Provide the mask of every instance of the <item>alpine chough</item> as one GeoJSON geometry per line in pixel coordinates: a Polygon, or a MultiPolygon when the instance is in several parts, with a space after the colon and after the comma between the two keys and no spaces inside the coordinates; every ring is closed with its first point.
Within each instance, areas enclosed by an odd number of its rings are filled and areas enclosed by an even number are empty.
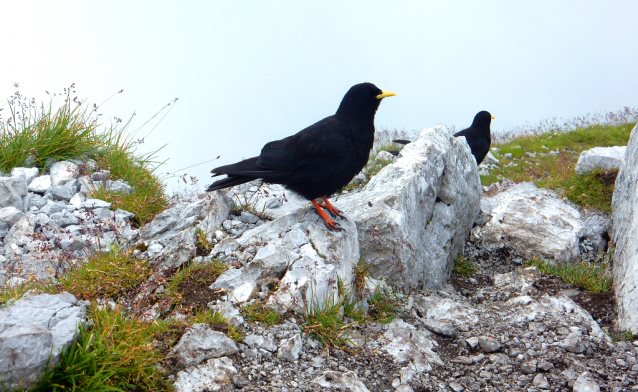
{"type": "Polygon", "coordinates": [[[472,153],[476,159],[477,165],[481,163],[489,151],[491,143],[491,136],[490,129],[491,119],[495,119],[488,111],[482,111],[477,113],[470,127],[454,134],[457,137],[464,136],[469,144],[472,153]]]}
{"type": "MultiPolygon", "coordinates": [[[[489,151],[491,143],[491,136],[490,129],[491,119],[495,119],[488,111],[480,111],[475,117],[471,126],[468,128],[454,134],[455,137],[464,136],[468,143],[475,158],[477,165],[481,163],[489,151]]],[[[402,144],[408,144],[412,141],[400,139],[393,140],[393,143],[402,144]]],[[[395,156],[399,155],[399,151],[387,151],[395,156]]]]}
{"type": "Polygon", "coordinates": [[[225,174],[226,178],[216,181],[207,188],[208,192],[244,183],[260,178],[267,183],[279,184],[311,201],[329,229],[340,229],[339,225],[324,212],[322,208],[333,214],[343,217],[338,209],[328,201],[328,197],[348,184],[363,168],[367,162],[374,142],[374,117],[382,99],[397,94],[381,90],[371,83],[356,84],[347,91],[334,115],[327,117],[289,137],[268,143],[263,147],[259,156],[247,159],[234,164],[219,167],[212,170],[213,177],[225,174]],[[314,200],[321,197],[325,204],[319,204],[314,200]]]}

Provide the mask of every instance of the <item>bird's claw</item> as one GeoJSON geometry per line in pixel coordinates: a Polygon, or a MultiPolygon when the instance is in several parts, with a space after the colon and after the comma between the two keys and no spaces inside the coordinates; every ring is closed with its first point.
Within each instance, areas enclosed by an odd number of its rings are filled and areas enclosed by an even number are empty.
{"type": "Polygon", "coordinates": [[[347,220],[344,216],[342,212],[333,206],[331,205],[319,204],[320,207],[326,210],[332,214],[334,216],[338,216],[342,218],[347,220]]]}
{"type": "Polygon", "coordinates": [[[339,224],[334,221],[330,219],[326,220],[325,219],[325,223],[328,228],[332,230],[341,231],[342,231],[346,230],[342,228],[339,224]]]}

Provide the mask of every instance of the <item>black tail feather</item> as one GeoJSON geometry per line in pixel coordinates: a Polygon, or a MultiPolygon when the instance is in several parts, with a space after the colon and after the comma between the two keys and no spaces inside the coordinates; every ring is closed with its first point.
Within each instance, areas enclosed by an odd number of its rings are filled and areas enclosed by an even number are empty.
{"type": "Polygon", "coordinates": [[[256,178],[241,176],[229,176],[229,177],[216,181],[212,184],[207,187],[206,192],[209,192],[230,187],[248,182],[253,180],[256,178]]]}

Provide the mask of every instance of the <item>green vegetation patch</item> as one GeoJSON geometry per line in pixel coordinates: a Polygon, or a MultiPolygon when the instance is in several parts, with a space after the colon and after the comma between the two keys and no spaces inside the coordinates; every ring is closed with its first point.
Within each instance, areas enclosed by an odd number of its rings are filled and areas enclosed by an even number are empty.
{"type": "Polygon", "coordinates": [[[117,298],[125,294],[148,279],[151,271],[147,261],[136,258],[130,253],[113,248],[105,253],[95,253],[88,257],[86,263],[82,263],[71,269],[61,276],[54,286],[60,291],[67,291],[75,295],[78,299],[91,300],[98,298],[117,298]]]}
{"type": "Polygon", "coordinates": [[[266,307],[260,303],[256,302],[242,307],[242,315],[250,322],[259,322],[267,326],[271,326],[279,322],[280,318],[279,314],[273,310],[266,307]]]}
{"type": "Polygon", "coordinates": [[[534,181],[538,187],[562,191],[569,200],[580,206],[595,208],[605,211],[611,211],[611,196],[613,192],[613,171],[597,171],[581,176],[576,176],[575,167],[581,152],[596,147],[626,146],[635,123],[629,123],[618,126],[592,126],[564,133],[548,133],[537,136],[526,136],[495,147],[499,148],[500,167],[492,170],[488,175],[481,176],[482,184],[487,186],[505,177],[517,182],[534,181]],[[511,153],[513,158],[510,162],[502,157],[507,153],[511,153]],[[526,151],[536,155],[536,157],[525,156],[526,151]],[[550,155],[549,152],[559,150],[558,155],[550,155]],[[506,167],[509,162],[515,164],[506,167]]]}
{"type": "MultiPolygon", "coordinates": [[[[6,121],[0,121],[0,171],[9,172],[13,167],[34,166],[44,171],[52,160],[94,160],[97,164],[97,170],[110,170],[112,180],[122,179],[136,190],[131,196],[98,188],[92,192],[90,196],[111,202],[114,209],[120,208],[136,214],[132,220],[137,226],[141,226],[167,207],[168,203],[164,194],[164,186],[154,173],[160,163],[155,161],[156,154],[159,150],[140,155],[136,151],[137,143],[127,136],[128,123],[120,127],[118,122],[104,130],[98,122],[97,107],[90,107],[85,103],[71,97],[74,87],[70,86],[61,97],[64,101],[59,107],[55,107],[52,100],[48,105],[35,106],[34,101],[26,101],[18,92],[8,100],[10,116],[6,121]]],[[[81,174],[88,174],[88,168],[80,167],[81,174]]]]}
{"type": "Polygon", "coordinates": [[[462,276],[466,277],[474,275],[476,272],[476,268],[474,268],[474,262],[466,258],[462,255],[460,255],[455,259],[453,273],[456,276],[462,276]]]}
{"type": "Polygon", "coordinates": [[[61,352],[61,362],[47,372],[31,391],[37,392],[64,391],[169,391],[173,390],[171,383],[164,378],[168,375],[160,365],[163,360],[162,354],[153,343],[155,328],[152,323],[145,323],[124,317],[120,311],[94,310],[91,315],[92,327],[80,327],[80,341],[61,352]]]}
{"type": "Polygon", "coordinates": [[[557,276],[566,282],[585,289],[591,294],[604,293],[612,290],[613,280],[613,276],[610,272],[610,265],[606,262],[597,263],[583,262],[573,264],[559,263],[555,264],[541,259],[533,258],[526,262],[526,266],[535,266],[544,274],[557,276]]]}

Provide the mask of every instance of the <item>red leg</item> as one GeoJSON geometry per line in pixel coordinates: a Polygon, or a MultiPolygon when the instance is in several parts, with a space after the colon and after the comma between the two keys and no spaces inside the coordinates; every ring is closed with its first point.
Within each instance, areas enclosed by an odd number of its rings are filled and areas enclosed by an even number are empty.
{"type": "Polygon", "coordinates": [[[326,226],[330,229],[339,230],[343,230],[336,222],[329,218],[327,214],[321,209],[321,205],[318,204],[315,200],[311,200],[312,204],[314,205],[317,210],[318,214],[324,219],[326,226]]]}
{"type": "Polygon", "coordinates": [[[338,209],[331,204],[326,196],[322,197],[322,198],[325,204],[326,205],[320,205],[320,206],[328,211],[333,214],[345,219],[345,218],[338,209]]]}

